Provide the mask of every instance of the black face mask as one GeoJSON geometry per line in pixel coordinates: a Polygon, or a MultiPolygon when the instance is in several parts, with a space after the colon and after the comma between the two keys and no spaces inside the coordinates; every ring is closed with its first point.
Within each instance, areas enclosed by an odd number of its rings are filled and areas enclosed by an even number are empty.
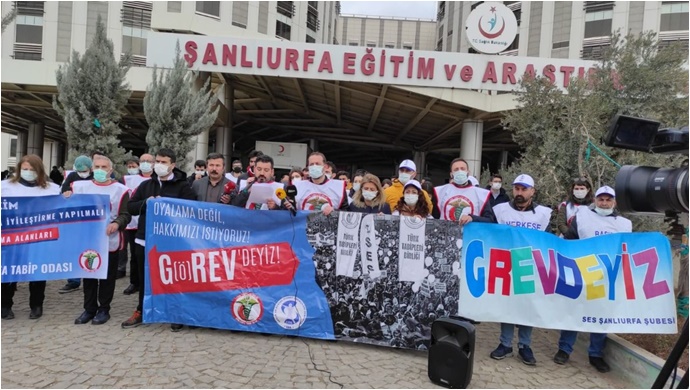
{"type": "Polygon", "coordinates": [[[235,166],[235,167],[232,168],[233,172],[237,173],[241,172],[242,168],[240,167],[235,166]]]}

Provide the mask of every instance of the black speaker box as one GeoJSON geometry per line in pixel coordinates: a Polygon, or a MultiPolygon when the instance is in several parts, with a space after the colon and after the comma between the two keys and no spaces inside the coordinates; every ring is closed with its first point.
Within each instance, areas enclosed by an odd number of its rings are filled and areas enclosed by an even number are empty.
{"type": "Polygon", "coordinates": [[[433,322],[431,330],[431,344],[428,355],[428,375],[431,381],[438,385],[450,388],[467,388],[472,378],[475,342],[475,327],[471,323],[454,318],[441,318],[433,322]]]}

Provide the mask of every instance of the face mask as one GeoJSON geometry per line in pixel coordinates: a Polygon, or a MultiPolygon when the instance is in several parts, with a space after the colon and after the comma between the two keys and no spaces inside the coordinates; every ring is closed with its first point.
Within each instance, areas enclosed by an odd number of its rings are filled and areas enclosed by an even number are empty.
{"type": "Polygon", "coordinates": [[[237,173],[241,172],[242,168],[237,166],[236,166],[232,168],[233,172],[237,173]]]}
{"type": "Polygon", "coordinates": [[[360,190],[361,186],[361,183],[354,183],[352,184],[352,188],[355,192],[356,191],[360,190]]]}
{"type": "Polygon", "coordinates": [[[612,214],[614,210],[613,209],[613,208],[608,209],[604,209],[599,207],[595,207],[595,212],[600,215],[603,216],[608,216],[612,214]]]}
{"type": "Polygon", "coordinates": [[[148,173],[152,171],[152,164],[148,162],[143,162],[140,164],[140,168],[141,172],[148,173]]]}
{"type": "Polygon", "coordinates": [[[167,165],[159,163],[154,164],[154,168],[156,175],[160,177],[164,177],[168,175],[169,171],[169,167],[167,165]]]}
{"type": "Polygon", "coordinates": [[[466,171],[462,171],[458,170],[460,171],[455,171],[453,174],[453,180],[455,184],[462,185],[466,184],[468,180],[468,174],[466,171]]]}
{"type": "Polygon", "coordinates": [[[493,182],[491,186],[493,190],[500,190],[502,187],[502,183],[493,182]]]}
{"type": "Polygon", "coordinates": [[[323,176],[323,166],[317,165],[312,165],[310,166],[309,167],[309,174],[311,178],[316,179],[317,179],[323,176]]]}
{"type": "Polygon", "coordinates": [[[26,181],[28,182],[32,182],[36,180],[37,176],[36,172],[35,171],[22,169],[20,173],[21,178],[26,181]]]}
{"type": "Polygon", "coordinates": [[[411,178],[413,176],[409,173],[407,173],[399,172],[398,179],[402,184],[406,184],[411,178]]]}
{"type": "Polygon", "coordinates": [[[89,177],[90,176],[90,172],[88,171],[84,172],[77,172],[78,176],[83,179],[85,179],[89,177]]]}
{"type": "Polygon", "coordinates": [[[128,168],[128,174],[131,175],[137,175],[139,173],[139,169],[137,168],[128,168]]]}
{"type": "Polygon", "coordinates": [[[586,196],[588,192],[588,190],[584,189],[586,190],[573,190],[573,194],[576,199],[584,199],[586,196]]]}
{"type": "Polygon", "coordinates": [[[94,180],[100,183],[102,183],[108,180],[108,176],[107,171],[106,171],[102,169],[95,169],[93,172],[94,180]]]}
{"type": "Polygon", "coordinates": [[[363,190],[362,192],[362,196],[367,200],[372,200],[377,196],[378,192],[379,191],[373,191],[363,190]]]}
{"type": "Polygon", "coordinates": [[[198,175],[204,175],[205,171],[203,170],[198,170],[194,172],[198,175]]]}
{"type": "Polygon", "coordinates": [[[302,180],[301,178],[297,177],[296,177],[292,179],[292,183],[296,183],[302,180]]]}
{"type": "Polygon", "coordinates": [[[404,194],[404,200],[407,205],[412,206],[416,205],[416,204],[418,200],[418,195],[416,194],[404,194]]]}

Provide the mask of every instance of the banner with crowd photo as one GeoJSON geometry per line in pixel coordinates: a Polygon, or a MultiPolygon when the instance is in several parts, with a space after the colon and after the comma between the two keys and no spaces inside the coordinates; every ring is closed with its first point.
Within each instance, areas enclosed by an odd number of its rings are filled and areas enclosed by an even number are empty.
{"type": "Polygon", "coordinates": [[[307,212],[301,212],[294,216],[287,211],[251,210],[220,204],[165,198],[147,200],[146,223],[146,278],[143,317],[144,322],[177,323],[204,327],[328,339],[333,339],[333,327],[328,304],[314,277],[313,249],[306,239],[307,212]]]}
{"type": "Polygon", "coordinates": [[[428,349],[431,336],[431,325],[437,318],[456,315],[458,310],[460,248],[462,244],[459,224],[439,220],[333,211],[328,217],[320,213],[311,213],[307,227],[308,240],[315,248],[314,259],[317,269],[316,278],[327,299],[333,321],[333,331],[337,339],[386,346],[413,349],[428,349]]]}
{"type": "Polygon", "coordinates": [[[1,279],[3,283],[51,280],[73,278],[90,278],[103,279],[107,278],[108,250],[108,238],[106,228],[110,214],[110,204],[109,197],[105,195],[87,195],[79,194],[66,199],[62,195],[34,197],[2,197],[1,231],[2,235],[1,279]]]}
{"type": "Polygon", "coordinates": [[[481,321],[507,322],[538,327],[602,333],[677,333],[671,250],[668,239],[659,233],[621,233],[604,235],[582,240],[565,240],[544,232],[501,225],[472,223],[464,229],[463,268],[459,305],[460,314],[481,321]]]}

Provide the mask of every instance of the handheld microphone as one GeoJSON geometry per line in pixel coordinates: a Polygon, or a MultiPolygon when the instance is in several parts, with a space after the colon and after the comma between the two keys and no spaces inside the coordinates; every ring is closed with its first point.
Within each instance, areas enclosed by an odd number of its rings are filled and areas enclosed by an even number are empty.
{"type": "MultiPolygon", "coordinates": [[[[287,199],[287,196],[286,191],[281,188],[277,188],[275,192],[276,197],[281,201],[281,206],[285,207],[284,206],[286,202],[290,202],[292,205],[291,201],[287,199]]],[[[293,216],[296,216],[296,210],[294,206],[293,204],[293,206],[290,210],[293,216]]]]}
{"type": "Polygon", "coordinates": [[[235,191],[236,190],[236,186],[234,182],[233,181],[229,181],[225,186],[224,189],[224,193],[225,195],[229,195],[235,191]]]}

